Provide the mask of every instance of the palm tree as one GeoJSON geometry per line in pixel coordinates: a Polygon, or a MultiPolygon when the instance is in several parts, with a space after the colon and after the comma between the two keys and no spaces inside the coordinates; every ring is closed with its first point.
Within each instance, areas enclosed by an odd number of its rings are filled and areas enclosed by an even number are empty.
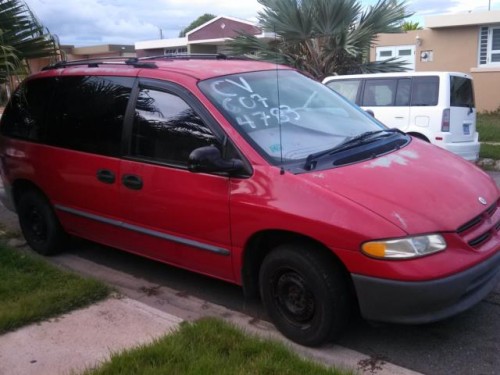
{"type": "Polygon", "coordinates": [[[231,53],[248,55],[260,59],[286,64],[307,72],[318,80],[333,74],[347,74],[367,72],[405,71],[404,64],[393,58],[380,62],[369,62],[369,51],[379,33],[400,33],[402,21],[411,14],[406,13],[404,1],[390,0],[379,0],[375,5],[364,9],[358,0],[258,0],[265,8],[257,15],[264,31],[276,33],[276,39],[270,44],[249,34],[241,33],[229,45],[231,53]]]}
{"type": "Polygon", "coordinates": [[[23,1],[17,0],[0,0],[0,83],[8,83],[13,76],[22,76],[29,73],[30,69],[27,60],[44,57],[58,56],[58,44],[55,37],[39,22],[29,8],[23,1]]]}

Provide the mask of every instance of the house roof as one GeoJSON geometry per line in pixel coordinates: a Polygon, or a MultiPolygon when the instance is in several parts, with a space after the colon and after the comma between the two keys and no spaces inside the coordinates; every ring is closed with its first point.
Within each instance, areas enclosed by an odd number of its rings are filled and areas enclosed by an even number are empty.
{"type": "Polygon", "coordinates": [[[439,28],[456,27],[482,25],[500,23],[500,11],[496,10],[490,11],[481,11],[458,14],[456,14],[429,16],[425,17],[425,27],[433,29],[439,28]]]}
{"type": "Polygon", "coordinates": [[[235,17],[223,16],[218,16],[193,29],[186,33],[186,36],[189,37],[189,35],[221,19],[227,19],[235,22],[240,23],[246,24],[252,26],[257,26],[257,24],[253,22],[236,18],[235,17]]]}

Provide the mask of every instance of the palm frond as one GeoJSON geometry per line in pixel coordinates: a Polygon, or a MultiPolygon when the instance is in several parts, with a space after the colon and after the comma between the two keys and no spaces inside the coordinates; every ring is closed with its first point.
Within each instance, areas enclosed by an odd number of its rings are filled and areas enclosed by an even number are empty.
{"type": "Polygon", "coordinates": [[[394,0],[380,0],[374,5],[363,10],[360,0],[258,0],[264,7],[259,14],[259,21],[264,30],[276,33],[276,41],[268,44],[251,35],[242,33],[229,44],[230,53],[249,54],[255,58],[284,63],[305,71],[319,79],[333,73],[344,74],[366,71],[368,69],[389,69],[400,70],[405,68],[396,62],[390,62],[383,64],[367,63],[368,52],[376,39],[377,33],[400,32],[402,21],[411,14],[406,13],[405,2],[394,0]]]}
{"type": "Polygon", "coordinates": [[[36,58],[45,57],[53,57],[57,56],[59,47],[55,38],[38,20],[27,5],[22,0],[0,0],[0,82],[5,82],[7,77],[12,73],[23,75],[29,73],[29,67],[25,60],[36,58]]]}

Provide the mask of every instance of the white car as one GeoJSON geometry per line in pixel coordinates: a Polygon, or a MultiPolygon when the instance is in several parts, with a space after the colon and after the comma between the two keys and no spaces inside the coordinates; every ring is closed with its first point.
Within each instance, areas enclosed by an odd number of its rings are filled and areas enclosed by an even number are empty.
{"type": "Polygon", "coordinates": [[[470,161],[478,160],[480,146],[478,134],[476,130],[476,110],[474,102],[474,98],[472,78],[466,74],[455,72],[408,72],[406,73],[387,73],[335,76],[328,77],[323,80],[324,84],[371,113],[381,122],[390,127],[397,128],[415,137],[429,142],[456,154],[470,161]]]}

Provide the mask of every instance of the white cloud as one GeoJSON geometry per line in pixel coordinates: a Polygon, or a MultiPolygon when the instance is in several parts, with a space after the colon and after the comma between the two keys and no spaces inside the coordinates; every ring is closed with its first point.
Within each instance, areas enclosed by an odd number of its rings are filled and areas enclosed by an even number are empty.
{"type": "MultiPolygon", "coordinates": [[[[62,44],[73,44],[79,46],[101,44],[132,44],[137,41],[148,40],[159,38],[161,27],[164,37],[177,37],[179,31],[203,14],[208,13],[255,20],[258,12],[262,7],[257,0],[152,0],[145,1],[133,0],[26,0],[26,2],[44,25],[53,33],[58,35],[62,44]]],[[[483,10],[488,10],[488,0],[414,0],[407,2],[409,10],[415,12],[416,17],[434,14],[441,14],[483,10]]],[[[500,9],[500,0],[491,0],[491,9],[500,9]]],[[[373,5],[377,0],[360,0],[363,5],[373,5]]]]}
{"type": "Polygon", "coordinates": [[[53,33],[58,35],[62,44],[71,44],[82,45],[112,43],[125,43],[132,44],[137,41],[159,38],[161,28],[165,37],[177,37],[179,31],[203,14],[208,13],[238,17],[244,19],[255,18],[260,7],[256,0],[234,1],[226,1],[194,0],[187,1],[173,0],[150,0],[146,2],[126,0],[25,0],[28,5],[44,25],[53,33]]]}

